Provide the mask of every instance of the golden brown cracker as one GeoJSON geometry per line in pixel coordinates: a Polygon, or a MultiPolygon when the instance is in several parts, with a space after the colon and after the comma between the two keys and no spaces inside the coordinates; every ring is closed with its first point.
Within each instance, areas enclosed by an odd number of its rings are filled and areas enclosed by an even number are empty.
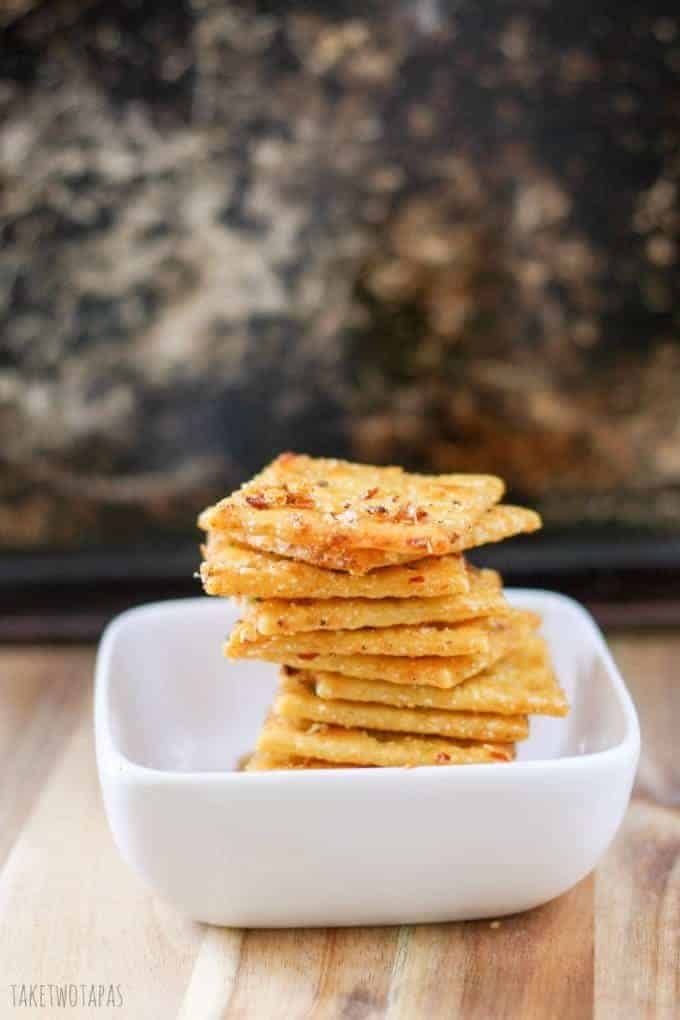
{"type": "Polygon", "coordinates": [[[203,529],[225,531],[238,540],[277,553],[360,574],[378,565],[449,553],[479,517],[501,498],[504,487],[501,479],[484,475],[457,475],[429,476],[409,474],[396,467],[378,468],[331,459],[283,454],[238,491],[202,513],[198,522],[203,529]],[[378,556],[364,557],[367,551],[378,556]]]}
{"type": "Polygon", "coordinates": [[[533,510],[508,504],[502,504],[491,508],[482,515],[463,536],[457,551],[466,550],[487,544],[496,543],[519,534],[533,532],[541,528],[542,522],[539,514],[533,510]]]}
{"type": "Polygon", "coordinates": [[[526,716],[515,716],[475,712],[460,712],[423,708],[412,709],[344,700],[325,700],[315,695],[313,683],[283,673],[272,711],[278,716],[299,721],[321,722],[348,728],[442,736],[470,740],[513,742],[528,737],[528,722],[526,716]]]}
{"type": "Polygon", "coordinates": [[[300,724],[271,715],[265,723],[258,737],[257,751],[276,755],[306,758],[365,766],[370,765],[386,767],[486,763],[510,761],[514,756],[514,745],[506,743],[459,741],[441,737],[419,736],[348,729],[316,723],[300,724]]]}
{"type": "Polygon", "coordinates": [[[233,658],[241,658],[245,650],[249,657],[258,657],[262,651],[272,654],[368,655],[409,657],[432,656],[452,656],[486,652],[489,644],[488,633],[489,619],[483,618],[453,625],[439,624],[377,628],[341,631],[307,631],[270,637],[261,637],[248,622],[241,621],[235,625],[227,644],[227,654],[233,658]]]}
{"type": "MultiPolygon", "coordinates": [[[[299,562],[305,562],[326,570],[347,572],[350,576],[362,576],[373,570],[383,569],[389,566],[413,561],[416,557],[369,549],[348,549],[344,547],[324,546],[291,542],[274,534],[259,534],[234,524],[227,533],[233,541],[263,552],[267,552],[299,562]]],[[[419,556],[425,555],[420,551],[419,556]]]]}
{"type": "Polygon", "coordinates": [[[353,765],[331,762],[310,758],[304,758],[292,756],[279,756],[259,751],[249,756],[248,762],[244,766],[243,771],[252,772],[276,770],[308,770],[350,768],[358,767],[353,765]]]}
{"type": "Polygon", "coordinates": [[[311,669],[337,673],[362,678],[377,679],[396,684],[423,684],[436,687],[449,688],[466,680],[485,669],[527,639],[541,621],[535,613],[515,609],[512,613],[494,620],[494,627],[488,631],[489,645],[488,652],[450,657],[425,656],[414,658],[384,655],[322,655],[315,653],[298,654],[269,651],[261,645],[244,643],[240,646],[239,655],[248,658],[258,658],[300,669],[311,669]]]}
{"type": "Polygon", "coordinates": [[[408,708],[426,708],[463,712],[485,712],[512,715],[528,714],[558,716],[567,715],[569,708],[568,701],[558,682],[550,662],[547,646],[542,638],[535,636],[483,672],[448,690],[432,688],[420,685],[402,685],[375,680],[365,680],[334,673],[316,672],[302,672],[298,674],[302,679],[313,683],[316,694],[323,699],[339,699],[408,708]]]}
{"type": "Polygon", "coordinates": [[[320,630],[336,631],[378,627],[411,626],[437,622],[453,624],[483,616],[496,615],[508,610],[509,606],[502,593],[500,576],[494,571],[469,568],[470,587],[467,593],[429,598],[418,597],[397,599],[336,598],[332,599],[317,598],[292,600],[274,599],[252,601],[248,604],[244,616],[244,621],[250,628],[249,633],[270,636],[320,630]]]}
{"type": "MultiPolygon", "coordinates": [[[[344,572],[350,569],[348,562],[352,561],[353,576],[361,576],[372,570],[376,578],[391,564],[399,565],[408,562],[421,574],[425,574],[424,581],[435,580],[435,573],[432,568],[439,558],[412,561],[410,556],[388,556],[383,552],[369,549],[339,550],[328,548],[299,546],[287,540],[247,533],[247,529],[233,526],[228,534],[217,531],[210,531],[207,548],[208,566],[205,571],[204,582],[208,581],[213,589],[206,588],[210,594],[259,594],[254,591],[219,590],[220,571],[218,558],[221,550],[238,541],[264,556],[277,554],[278,558],[317,566],[318,570],[344,572]],[[419,569],[427,564],[428,569],[419,569]]],[[[456,555],[462,551],[509,538],[522,533],[529,533],[541,528],[541,518],[535,511],[522,507],[502,504],[490,508],[453,545],[456,555]]],[[[409,591],[389,591],[397,597],[408,597],[409,591]]],[[[227,585],[230,579],[229,565],[225,568],[227,585]]],[[[305,593],[298,590],[290,594],[301,596],[305,593]]],[[[319,588],[319,597],[324,597],[323,590],[319,588]]],[[[427,596],[428,591],[424,588],[420,593],[427,596]]],[[[355,589],[351,594],[360,594],[355,589]]],[[[430,589],[429,594],[437,594],[430,589]]]]}
{"type": "Polygon", "coordinates": [[[390,566],[359,576],[329,569],[233,544],[226,536],[211,531],[205,549],[206,562],[201,565],[201,577],[207,594],[246,596],[274,599],[312,598],[316,599],[351,598],[371,599],[450,596],[469,591],[469,580],[464,559],[459,554],[421,560],[409,564],[390,566]]]}

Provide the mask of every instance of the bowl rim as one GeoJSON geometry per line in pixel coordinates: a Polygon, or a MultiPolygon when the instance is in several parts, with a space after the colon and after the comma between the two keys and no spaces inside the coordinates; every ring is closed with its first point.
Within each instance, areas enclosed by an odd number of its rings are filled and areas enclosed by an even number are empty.
{"type": "Polygon", "coordinates": [[[322,776],[325,784],[341,782],[346,783],[350,775],[360,782],[383,783],[407,776],[409,781],[439,781],[469,784],[493,780],[508,783],[523,775],[590,771],[595,768],[618,769],[637,765],[640,748],[640,727],[634,703],[600,629],[589,612],[577,601],[560,593],[542,589],[508,587],[506,593],[510,599],[528,599],[560,605],[580,616],[593,647],[605,668],[611,694],[616,697],[624,719],[624,734],[619,742],[602,750],[550,759],[467,765],[463,768],[444,768],[434,765],[426,765],[415,768],[344,768],[250,772],[203,770],[165,770],[141,764],[123,753],[112,734],[109,704],[109,693],[113,679],[111,661],[116,643],[132,621],[161,613],[171,615],[203,605],[213,607],[216,601],[205,596],[157,601],[131,608],[119,614],[106,626],[98,646],[95,668],[94,723],[97,764],[100,776],[114,777],[119,781],[159,784],[185,785],[198,782],[213,785],[314,783],[322,776]]]}

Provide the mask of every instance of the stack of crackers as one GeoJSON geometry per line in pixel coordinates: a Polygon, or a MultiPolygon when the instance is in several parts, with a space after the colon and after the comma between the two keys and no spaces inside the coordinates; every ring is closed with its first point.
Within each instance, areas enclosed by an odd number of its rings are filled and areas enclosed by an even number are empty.
{"type": "Polygon", "coordinates": [[[500,503],[505,484],[494,476],[466,474],[432,476],[285,453],[241,489],[202,513],[198,523],[207,532],[201,576],[207,594],[243,597],[246,609],[224,648],[228,657],[265,659],[281,665],[278,691],[247,770],[306,768],[436,765],[511,761],[518,741],[528,737],[528,714],[565,715],[569,704],[556,680],[536,614],[511,607],[504,595],[499,574],[467,564],[463,551],[539,528],[541,519],[532,510],[500,503]]]}

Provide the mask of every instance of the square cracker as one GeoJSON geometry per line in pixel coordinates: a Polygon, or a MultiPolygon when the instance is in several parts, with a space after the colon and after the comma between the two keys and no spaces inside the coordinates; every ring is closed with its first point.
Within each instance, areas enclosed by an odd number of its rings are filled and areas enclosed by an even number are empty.
{"type": "Polygon", "coordinates": [[[520,534],[533,532],[542,528],[542,521],[540,515],[535,511],[524,507],[508,504],[501,504],[492,507],[484,513],[470,529],[461,538],[457,551],[461,551],[501,541],[520,534]]]}
{"type": "Polygon", "coordinates": [[[475,712],[460,712],[423,708],[412,709],[343,700],[325,700],[315,695],[313,683],[283,673],[273,709],[277,716],[295,721],[320,722],[350,728],[452,737],[458,739],[509,742],[526,739],[529,731],[527,717],[475,712]]]}
{"type": "Polygon", "coordinates": [[[205,530],[221,530],[252,546],[360,574],[373,567],[449,553],[482,514],[502,497],[504,486],[500,479],[487,475],[451,475],[427,476],[407,473],[396,467],[378,468],[336,460],[284,453],[241,489],[201,514],[198,522],[205,530]]]}
{"type": "Polygon", "coordinates": [[[257,742],[257,753],[264,752],[280,756],[291,756],[357,765],[391,766],[434,765],[504,762],[514,759],[514,745],[506,743],[459,741],[440,737],[420,736],[349,729],[316,723],[308,724],[294,722],[270,715],[259,734],[257,742]]]}
{"type": "MultiPolygon", "coordinates": [[[[380,575],[388,566],[409,563],[425,576],[426,582],[437,577],[432,565],[440,561],[429,557],[414,561],[411,555],[388,555],[381,551],[368,549],[337,549],[329,547],[297,545],[291,542],[247,532],[245,528],[232,526],[228,533],[210,530],[205,551],[207,562],[201,570],[208,594],[270,594],[267,590],[261,592],[233,590],[229,585],[233,580],[228,550],[237,543],[250,548],[254,556],[271,557],[260,561],[264,573],[271,570],[273,560],[306,563],[323,571],[352,572],[347,580],[364,575],[371,571],[377,586],[380,575]],[[224,588],[220,588],[220,575],[224,575],[224,588]]],[[[541,528],[541,517],[534,511],[524,507],[502,504],[490,508],[451,546],[456,554],[468,549],[503,540],[522,533],[529,533],[541,528]]],[[[383,595],[408,596],[408,591],[381,590],[383,595]]],[[[283,591],[279,595],[302,595],[301,590],[283,591]]],[[[350,594],[359,595],[364,593],[352,588],[350,594]]],[[[324,586],[318,589],[319,597],[323,597],[324,586]]],[[[440,562],[451,561],[452,555],[448,555],[440,562]]],[[[331,594],[343,594],[335,590],[331,594]]]]}
{"type": "Polygon", "coordinates": [[[388,566],[370,573],[355,575],[322,567],[233,544],[227,537],[210,531],[204,551],[205,561],[201,565],[201,577],[206,593],[212,595],[248,596],[269,599],[313,598],[318,599],[347,598],[378,599],[388,598],[431,597],[464,593],[469,589],[469,579],[464,558],[459,554],[420,560],[409,564],[388,566]]]}
{"type": "Polygon", "coordinates": [[[427,708],[463,712],[486,712],[512,715],[533,714],[556,716],[565,716],[569,709],[568,701],[556,678],[545,641],[539,636],[535,636],[483,672],[448,690],[412,685],[401,685],[374,680],[365,680],[342,675],[338,673],[302,672],[294,674],[310,683],[319,697],[334,700],[338,699],[407,708],[427,708]]]}
{"type": "Polygon", "coordinates": [[[380,627],[340,631],[307,631],[270,637],[262,637],[246,622],[240,621],[233,629],[226,647],[227,655],[233,658],[248,657],[259,657],[260,652],[304,655],[309,653],[324,655],[376,655],[417,657],[422,656],[452,656],[487,652],[489,643],[488,628],[496,618],[482,618],[449,625],[444,623],[424,624],[409,626],[380,627]]]}
{"type": "Polygon", "coordinates": [[[258,658],[301,669],[311,669],[339,673],[349,676],[381,680],[396,684],[410,684],[449,688],[463,682],[486,668],[529,638],[540,622],[540,617],[529,611],[514,610],[507,615],[495,620],[493,628],[488,631],[489,646],[487,652],[451,657],[426,656],[414,658],[385,655],[321,655],[317,653],[296,654],[291,652],[271,651],[262,645],[244,643],[241,648],[240,655],[247,658],[258,658]]]}
{"type": "MultiPolygon", "coordinates": [[[[359,576],[393,565],[411,562],[417,558],[413,555],[399,554],[379,550],[358,548],[350,549],[343,547],[339,538],[339,547],[294,543],[275,534],[263,535],[239,526],[233,525],[226,534],[231,540],[263,552],[268,552],[303,563],[313,564],[326,570],[341,571],[353,576],[359,576]]],[[[424,552],[419,552],[418,558],[424,556],[424,552]]]]}
{"type": "Polygon", "coordinates": [[[242,770],[248,772],[276,770],[292,770],[354,768],[359,766],[340,763],[329,762],[317,759],[292,756],[279,756],[263,752],[256,752],[250,755],[242,770]]]}
{"type": "Polygon", "coordinates": [[[452,624],[483,616],[496,615],[510,609],[503,595],[500,576],[494,571],[469,568],[470,587],[468,592],[431,598],[418,597],[381,599],[351,598],[287,600],[276,599],[252,601],[248,604],[244,616],[244,624],[249,630],[249,640],[258,635],[267,636],[322,630],[352,630],[373,627],[413,626],[428,623],[440,622],[452,624]]]}

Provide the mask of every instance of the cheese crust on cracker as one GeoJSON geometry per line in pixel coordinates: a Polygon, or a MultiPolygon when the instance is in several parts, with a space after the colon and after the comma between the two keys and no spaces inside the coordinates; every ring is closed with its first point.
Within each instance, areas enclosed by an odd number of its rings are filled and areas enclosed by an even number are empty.
{"type": "MultiPolygon", "coordinates": [[[[345,552],[338,553],[334,548],[307,547],[290,542],[248,533],[247,529],[233,525],[228,532],[211,529],[208,533],[201,573],[208,594],[258,594],[254,587],[243,590],[244,573],[252,571],[270,576],[280,587],[278,592],[263,590],[259,594],[272,597],[301,597],[306,593],[295,585],[296,577],[286,574],[280,563],[293,562],[317,567],[318,575],[301,572],[301,579],[312,595],[315,591],[313,585],[315,578],[318,582],[317,597],[343,596],[345,589],[339,590],[332,579],[323,580],[323,575],[333,571],[345,576],[348,569],[345,552]],[[252,555],[250,559],[235,551],[242,547],[250,548],[252,555]]],[[[454,571],[453,557],[468,549],[504,540],[522,533],[529,533],[541,528],[541,518],[534,510],[501,503],[485,511],[474,525],[452,544],[452,553],[444,557],[426,557],[422,560],[398,555],[386,558],[383,552],[367,549],[354,549],[354,573],[347,578],[360,577],[373,570],[376,594],[372,596],[373,584],[366,588],[349,585],[349,596],[374,597],[409,597],[410,589],[401,587],[397,590],[389,586],[394,582],[415,583],[396,571],[386,580],[386,588],[377,581],[388,566],[410,563],[423,574],[426,587],[415,590],[424,595],[451,592],[455,589],[444,587],[433,589],[432,585],[446,581],[446,573],[454,571]],[[434,568],[439,562],[442,566],[441,570],[434,568]]]]}
{"type": "Polygon", "coordinates": [[[241,658],[245,649],[249,657],[258,656],[260,652],[333,655],[375,655],[419,657],[429,655],[445,657],[487,652],[489,644],[487,628],[493,624],[490,620],[482,619],[453,624],[436,623],[428,625],[381,627],[342,631],[305,631],[288,635],[284,634],[273,637],[263,637],[246,621],[237,622],[230,636],[226,649],[228,657],[241,658]]]}
{"type": "Polygon", "coordinates": [[[355,768],[359,766],[347,764],[331,762],[316,759],[291,756],[277,756],[266,752],[258,751],[251,755],[241,771],[252,772],[276,770],[293,770],[355,768]]]}
{"type": "Polygon", "coordinates": [[[275,755],[308,758],[348,764],[383,766],[443,765],[505,762],[514,759],[514,745],[507,743],[460,741],[440,737],[420,736],[349,729],[316,723],[308,724],[294,722],[270,715],[262,728],[257,741],[257,751],[275,755]]]}
{"type": "Polygon", "coordinates": [[[469,592],[430,598],[374,599],[349,598],[289,600],[273,599],[248,602],[243,619],[254,635],[271,636],[321,630],[355,630],[372,627],[412,626],[437,622],[453,624],[480,617],[499,614],[510,609],[502,593],[500,576],[494,571],[468,568],[470,585],[469,592]]]}
{"type": "Polygon", "coordinates": [[[436,687],[449,688],[466,680],[485,669],[526,640],[540,623],[540,617],[529,611],[514,610],[511,614],[495,619],[493,628],[488,629],[488,648],[486,652],[452,657],[434,656],[413,657],[392,655],[323,655],[313,652],[299,654],[268,649],[264,643],[246,642],[239,645],[239,657],[264,659],[299,669],[311,669],[339,673],[349,676],[380,680],[397,684],[423,684],[436,687]]]}
{"type": "Polygon", "coordinates": [[[235,493],[204,511],[198,521],[205,530],[221,530],[239,541],[273,552],[360,574],[379,566],[451,553],[483,513],[501,499],[505,484],[495,476],[466,474],[430,476],[410,474],[397,467],[370,467],[339,460],[284,453],[235,493]]]}
{"type": "Polygon", "coordinates": [[[529,731],[527,717],[475,712],[460,712],[423,708],[412,709],[343,700],[324,700],[315,694],[313,684],[284,673],[281,678],[279,689],[272,708],[276,715],[287,719],[326,723],[351,728],[444,736],[463,739],[509,742],[526,739],[529,731]]]}
{"type": "MultiPolygon", "coordinates": [[[[410,554],[401,554],[369,549],[338,550],[333,547],[301,545],[269,535],[260,535],[240,527],[233,527],[228,534],[232,540],[262,551],[268,551],[286,558],[317,565],[326,570],[344,571],[359,576],[372,571],[376,573],[388,566],[415,562],[410,554]]],[[[533,532],[542,526],[541,518],[535,511],[522,507],[502,503],[487,510],[473,526],[456,540],[451,542],[451,553],[458,553],[487,544],[496,543],[519,534],[533,532]]]]}
{"type": "Polygon", "coordinates": [[[301,671],[294,674],[307,683],[311,683],[316,694],[322,699],[345,700],[415,709],[421,708],[516,715],[536,715],[565,716],[569,709],[568,701],[556,678],[545,642],[540,636],[528,638],[525,645],[512,651],[488,669],[448,690],[412,685],[401,685],[374,680],[364,680],[335,673],[301,671]]]}
{"type": "Polygon", "coordinates": [[[206,594],[257,597],[269,599],[313,598],[317,599],[348,598],[382,599],[387,598],[433,597],[463,593],[469,590],[469,580],[465,562],[460,554],[420,560],[408,564],[389,566],[360,576],[334,570],[234,544],[230,539],[216,532],[210,532],[204,550],[205,559],[199,570],[206,594]]]}
{"type": "Polygon", "coordinates": [[[507,504],[501,504],[491,508],[479,518],[469,531],[462,536],[458,552],[488,544],[497,543],[511,537],[521,534],[534,532],[542,527],[542,521],[540,515],[535,511],[524,507],[507,504]]]}

